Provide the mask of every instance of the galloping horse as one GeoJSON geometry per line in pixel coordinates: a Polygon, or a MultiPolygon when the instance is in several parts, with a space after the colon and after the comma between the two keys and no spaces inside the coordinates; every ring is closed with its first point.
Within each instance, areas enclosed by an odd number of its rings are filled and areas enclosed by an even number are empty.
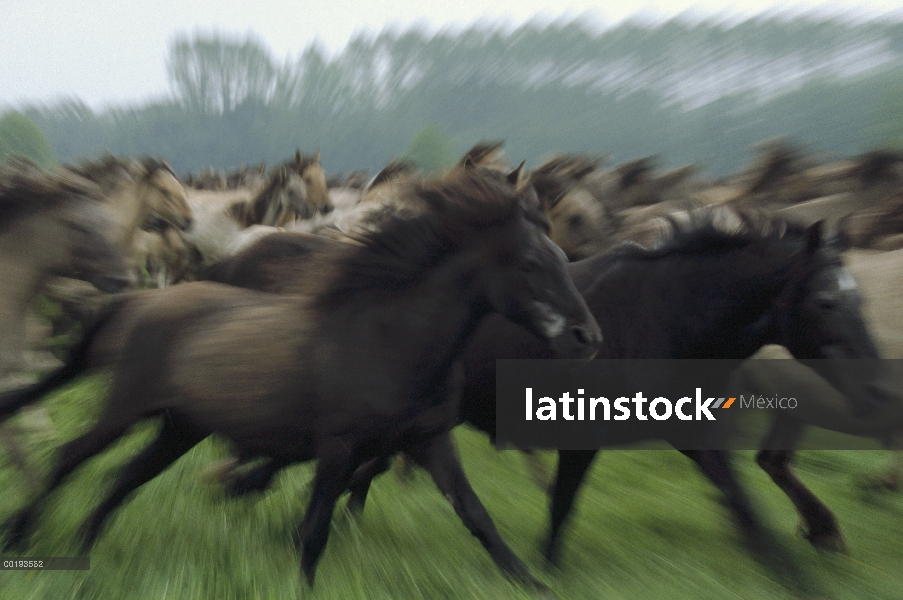
{"type": "MultiPolygon", "coordinates": [[[[566,272],[562,254],[546,236],[547,224],[530,187],[514,188],[505,178],[465,169],[445,179],[423,182],[408,190],[431,208],[416,218],[393,218],[382,231],[361,237],[359,246],[331,261],[336,268],[315,294],[304,298],[279,296],[202,281],[122,298],[77,349],[68,366],[70,378],[90,366],[104,345],[122,350],[105,411],[91,431],[65,445],[46,490],[8,522],[6,548],[22,547],[45,499],[77,466],[109,445],[136,421],[155,416],[163,417],[158,438],[122,471],[112,491],[86,522],[84,548],[90,548],[108,516],[131,492],[153,477],[214,431],[230,439],[243,457],[268,456],[279,465],[318,459],[312,497],[299,531],[303,547],[302,569],[312,585],[317,561],[327,541],[334,506],[356,468],[371,458],[404,451],[428,469],[463,521],[504,571],[532,585],[541,586],[503,541],[470,486],[455,455],[449,432],[456,422],[458,378],[448,373],[485,315],[497,311],[524,326],[564,356],[589,358],[600,344],[598,327],[566,272]]],[[[0,399],[0,414],[7,414],[34,399],[33,389],[0,399]]]]}
{"type": "MultiPolygon", "coordinates": [[[[769,365],[750,360],[739,373],[744,384],[754,390],[793,389],[806,392],[807,402],[789,414],[779,413],[757,456],[757,462],[789,497],[798,511],[808,539],[815,546],[830,550],[846,550],[846,543],[833,513],[799,479],[792,468],[795,447],[807,426],[815,426],[851,435],[871,437],[896,450],[897,458],[903,446],[903,401],[887,402],[874,406],[868,411],[856,410],[834,389],[808,371],[790,361],[768,361],[769,365]]],[[[892,370],[897,376],[897,386],[903,374],[899,360],[903,357],[903,331],[899,317],[903,302],[899,292],[903,279],[903,250],[878,253],[853,249],[845,254],[851,277],[844,277],[843,284],[821,298],[822,302],[843,306],[862,307],[863,313],[874,334],[881,357],[893,360],[892,370]]],[[[900,476],[891,472],[888,477],[900,476]]]]}
{"type": "Polygon", "coordinates": [[[35,165],[19,162],[0,170],[0,376],[21,367],[24,338],[24,324],[27,307],[50,276],[78,277],[107,292],[118,291],[134,282],[130,267],[116,238],[115,220],[100,189],[83,178],[73,177],[64,172],[52,173],[43,171],[35,165]]]}
{"type": "Polygon", "coordinates": [[[123,247],[129,250],[133,249],[136,232],[142,229],[160,228],[164,223],[181,231],[190,229],[195,219],[187,202],[186,192],[166,162],[151,158],[133,159],[124,159],[108,156],[101,160],[68,167],[68,170],[97,184],[114,214],[123,247]]]}
{"type": "Polygon", "coordinates": [[[294,160],[273,169],[263,184],[253,189],[249,188],[221,191],[188,189],[188,200],[197,222],[193,230],[184,235],[185,240],[199,252],[202,265],[207,266],[228,255],[228,249],[239,232],[253,225],[280,227],[287,225],[298,219],[308,219],[317,214],[329,212],[331,207],[325,181],[325,174],[319,161],[319,151],[311,158],[297,152],[294,160]]]}

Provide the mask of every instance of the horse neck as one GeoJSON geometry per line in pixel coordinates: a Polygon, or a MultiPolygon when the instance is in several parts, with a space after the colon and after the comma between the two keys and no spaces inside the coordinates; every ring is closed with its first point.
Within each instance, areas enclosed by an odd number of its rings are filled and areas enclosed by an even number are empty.
{"type": "Polygon", "coordinates": [[[633,358],[748,358],[764,345],[770,343],[773,332],[769,317],[770,299],[763,288],[757,291],[755,280],[736,278],[728,288],[717,274],[730,267],[731,258],[713,255],[680,265],[666,257],[647,259],[590,258],[571,268],[571,274],[603,330],[603,348],[599,356],[633,358]],[[763,292],[762,298],[752,298],[756,292],[763,292]]]}
{"type": "Polygon", "coordinates": [[[376,353],[389,369],[408,368],[408,372],[401,374],[401,381],[410,381],[414,386],[409,389],[422,391],[448,370],[456,358],[460,356],[483,318],[492,311],[486,298],[479,275],[481,257],[478,251],[469,249],[456,253],[429,270],[418,283],[401,292],[378,292],[363,295],[341,308],[333,315],[341,323],[356,332],[364,330],[379,332],[372,347],[380,349],[376,353]]]}

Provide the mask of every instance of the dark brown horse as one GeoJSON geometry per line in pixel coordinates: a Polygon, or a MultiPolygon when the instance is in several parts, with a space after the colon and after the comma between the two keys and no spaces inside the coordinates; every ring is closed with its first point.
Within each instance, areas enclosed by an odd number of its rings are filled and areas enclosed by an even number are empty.
{"type": "MultiPolygon", "coordinates": [[[[462,520],[506,573],[538,586],[525,567],[503,541],[468,483],[455,455],[449,433],[456,422],[458,378],[447,374],[485,315],[497,311],[526,327],[566,357],[592,357],[600,342],[599,329],[566,272],[560,251],[548,240],[546,222],[529,187],[516,189],[505,178],[464,169],[443,180],[422,182],[410,190],[432,208],[416,219],[393,218],[382,231],[363,237],[353,251],[330,259],[333,276],[324,276],[319,292],[305,298],[279,296],[207,282],[182,285],[123,298],[74,352],[68,377],[97,363],[104,347],[122,348],[105,411],[91,431],[65,445],[45,491],[7,523],[6,548],[22,548],[46,498],[80,464],[109,445],[140,419],[162,417],[162,427],[154,443],[122,470],[113,490],[85,523],[84,549],[90,548],[110,513],[129,495],[214,431],[230,439],[242,457],[268,456],[276,465],[318,459],[312,498],[298,533],[303,547],[302,568],[312,584],[316,563],[326,544],[334,505],[357,467],[372,458],[403,451],[431,472],[439,489],[449,497],[462,520]]],[[[7,414],[34,399],[34,388],[0,399],[0,414],[7,414]]]]}

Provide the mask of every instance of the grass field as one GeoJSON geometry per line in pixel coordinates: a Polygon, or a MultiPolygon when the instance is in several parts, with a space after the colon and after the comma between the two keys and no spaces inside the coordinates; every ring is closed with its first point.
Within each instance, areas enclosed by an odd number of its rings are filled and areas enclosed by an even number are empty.
{"type": "MultiPolygon", "coordinates": [[[[674,451],[613,451],[602,454],[593,469],[564,540],[561,569],[546,569],[538,549],[547,521],[547,499],[527,475],[522,457],[515,451],[495,452],[482,435],[459,428],[456,437],[464,465],[475,489],[513,549],[561,599],[768,599],[772,598],[903,599],[903,495],[862,491],[854,484],[856,478],[880,467],[886,455],[879,451],[806,451],[798,457],[798,473],[836,513],[851,550],[849,556],[818,554],[796,533],[797,519],[792,505],[756,466],[751,452],[736,453],[734,463],[760,514],[784,550],[793,570],[768,568],[752,559],[742,546],[717,492],[686,458],[674,451]]],[[[224,443],[208,439],[137,493],[113,516],[92,552],[90,571],[0,571],[0,599],[270,599],[289,598],[344,599],[489,599],[530,598],[531,594],[504,578],[422,471],[407,485],[391,473],[375,482],[365,513],[356,521],[337,509],[328,546],[319,565],[315,589],[309,589],[300,576],[298,555],[290,538],[306,507],[312,470],[307,464],[284,471],[269,494],[255,499],[226,500],[220,487],[200,481],[198,470],[227,453],[224,443]]],[[[106,491],[119,465],[145,445],[156,425],[148,423],[84,466],[52,498],[32,540],[28,556],[65,556],[75,554],[77,529],[106,491]]],[[[58,438],[28,440],[29,457],[47,472],[56,446],[86,430],[96,413],[105,382],[95,378],[55,395],[46,404],[58,429],[58,438]]],[[[0,519],[5,520],[29,499],[22,478],[0,454],[0,519]]]]}

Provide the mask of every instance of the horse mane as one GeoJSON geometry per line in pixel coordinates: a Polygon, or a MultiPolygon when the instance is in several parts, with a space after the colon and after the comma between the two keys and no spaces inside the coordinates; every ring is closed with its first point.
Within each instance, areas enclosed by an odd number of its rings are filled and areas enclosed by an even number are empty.
{"type": "Polygon", "coordinates": [[[157,158],[144,156],[134,159],[126,159],[117,157],[111,154],[106,154],[101,159],[93,161],[83,161],[76,165],[67,165],[65,169],[98,185],[105,190],[111,189],[118,185],[123,175],[127,175],[139,181],[146,181],[158,171],[163,170],[176,176],[171,166],[164,160],[157,158]]]}
{"type": "Polygon", "coordinates": [[[397,291],[408,287],[421,279],[423,274],[440,262],[476,232],[508,222],[526,211],[531,220],[545,220],[543,213],[533,214],[521,201],[522,192],[510,185],[502,173],[488,173],[482,170],[458,169],[441,178],[418,181],[406,187],[401,193],[415,196],[409,201],[424,203],[428,209],[416,216],[404,211],[390,215],[380,230],[359,232],[349,236],[362,245],[339,261],[337,274],[317,300],[317,306],[330,306],[350,300],[358,293],[369,291],[397,291]]]}
{"type": "Polygon", "coordinates": [[[859,179],[863,186],[867,187],[884,179],[893,179],[895,175],[893,169],[899,163],[903,162],[903,153],[886,149],[868,152],[858,157],[858,163],[853,170],[854,175],[859,179]]]}
{"type": "Polygon", "coordinates": [[[466,152],[458,164],[460,166],[465,166],[468,162],[476,166],[495,166],[500,167],[504,166],[505,161],[502,155],[502,147],[505,141],[481,141],[476,144],[466,152]]]}
{"type": "Polygon", "coordinates": [[[370,189],[387,181],[397,178],[416,175],[417,170],[412,162],[402,159],[397,159],[392,161],[376,174],[370,182],[365,185],[364,189],[370,189]]]}
{"type": "Polygon", "coordinates": [[[28,159],[14,159],[7,165],[0,167],[0,231],[9,228],[15,220],[38,211],[51,209],[75,197],[90,197],[95,198],[99,196],[99,188],[91,181],[64,171],[58,172],[47,171],[28,159]]]}
{"type": "Polygon", "coordinates": [[[585,154],[561,154],[548,159],[532,170],[533,173],[542,174],[558,174],[569,177],[576,181],[581,180],[604,164],[605,159],[600,157],[595,157],[585,154]]]}
{"type": "Polygon", "coordinates": [[[636,259],[653,259],[669,256],[688,256],[721,253],[744,249],[754,244],[779,240],[805,239],[807,228],[800,224],[757,212],[723,208],[717,210],[708,208],[691,212],[689,222],[682,223],[673,218],[668,219],[670,230],[661,237],[651,249],[637,244],[623,244],[616,247],[611,254],[613,258],[636,259]],[[729,226],[722,223],[732,216],[735,225],[729,226]]]}
{"type": "Polygon", "coordinates": [[[597,169],[602,163],[604,159],[596,158],[582,154],[564,154],[552,157],[530,171],[529,176],[530,181],[547,210],[554,208],[563,197],[582,179],[597,169]]]}
{"type": "Polygon", "coordinates": [[[617,175],[621,189],[627,189],[644,181],[649,177],[654,168],[655,156],[647,156],[630,161],[617,166],[614,170],[617,175]]]}

